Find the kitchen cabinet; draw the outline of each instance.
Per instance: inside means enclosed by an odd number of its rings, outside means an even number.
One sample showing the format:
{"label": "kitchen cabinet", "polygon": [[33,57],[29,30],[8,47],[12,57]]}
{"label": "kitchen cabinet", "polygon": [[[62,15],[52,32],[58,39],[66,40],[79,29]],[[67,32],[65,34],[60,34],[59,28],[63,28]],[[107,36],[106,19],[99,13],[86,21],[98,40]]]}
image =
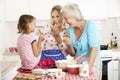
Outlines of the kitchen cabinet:
{"label": "kitchen cabinet", "polygon": [[26,14],[28,13],[29,15],[29,9],[30,11],[29,6],[29,0],[5,0],[5,6],[4,4],[5,8],[5,20],[8,21],[18,21],[19,17],[21,16],[19,15]]}
{"label": "kitchen cabinet", "polygon": [[[69,0],[60,0],[62,1],[58,0],[54,0],[54,1],[49,0],[45,0],[41,1],[39,0],[33,1],[35,0],[30,0],[30,13],[38,19],[36,20],[46,20],[50,19],[51,15],[50,17],[52,7],[55,5],[61,5],[62,6],[69,2],[73,1],[71,0],[67,1]],[[75,0],[74,2],[76,2]]]}
{"label": "kitchen cabinet", "polygon": [[[0,7],[0,23],[2,20],[2,15],[1,6]],[[1,5],[1,1],[0,4]]]}
{"label": "kitchen cabinet", "polygon": [[20,57],[18,53],[4,53],[3,56],[3,60],[6,61],[17,61],[17,67],[18,69],[21,65],[21,62]]}
{"label": "kitchen cabinet", "polygon": [[107,0],[68,0],[70,1],[66,0],[53,0],[55,1],[47,0],[42,0],[44,1],[38,0],[17,0],[19,1],[13,0],[6,0],[5,3],[5,13],[6,21],[14,21],[18,20],[18,17],[22,14],[28,13],[31,14],[37,18],[37,20],[43,20],[50,19],[50,13],[51,9],[53,6],[58,4],[63,6],[68,3],[77,3],[79,6],[82,12],[86,19],[103,19],[107,18]]}
{"label": "kitchen cabinet", "polygon": [[49,19],[50,17],[50,13],[51,9],[54,5],[58,4],[63,6],[68,3],[77,3],[79,6],[82,12],[86,19],[106,19],[107,17],[107,0],[98,0],[100,1],[96,0],[68,0],[70,1],[66,0],[60,0],[62,1],[57,0],[53,1],[47,0],[43,0],[42,2],[39,0],[33,1],[35,0],[31,0],[30,5],[30,10],[31,14],[35,16],[36,17],[38,18],[36,19]]}
{"label": "kitchen cabinet", "polygon": [[2,21],[2,17],[3,11],[3,0],[0,0],[0,23]]}
{"label": "kitchen cabinet", "polygon": [[120,75],[120,68],[119,70],[120,64],[120,60],[118,60],[118,57],[120,59],[120,47],[118,47],[113,49],[107,50],[101,50],[100,56],[101,56],[102,61],[103,65],[102,72],[102,76],[103,76],[102,80],[120,80],[120,77],[117,76]]}
{"label": "kitchen cabinet", "polygon": [[[0,75],[1,73],[1,62],[0,64]],[[0,80],[1,80],[1,74],[0,76]]]}
{"label": "kitchen cabinet", "polygon": [[108,0],[108,17],[120,17],[120,0]]}
{"label": "kitchen cabinet", "polygon": [[119,77],[120,73],[120,60],[113,60],[109,62],[108,65],[108,80],[120,80],[120,75]]}
{"label": "kitchen cabinet", "polygon": [[17,70],[16,72],[17,68],[16,66],[17,62],[15,61],[0,61],[1,67],[1,80],[13,80],[14,76],[17,74]]}
{"label": "kitchen cabinet", "polygon": [[52,7],[52,2],[54,1],[48,0],[42,0],[44,1],[36,0],[30,0],[30,13],[38,19],[36,20],[45,20],[50,18],[50,11]]}
{"label": "kitchen cabinet", "polygon": [[106,19],[107,17],[107,0],[81,0],[76,3],[78,3],[81,10],[83,14],[83,17],[84,15],[86,19]]}

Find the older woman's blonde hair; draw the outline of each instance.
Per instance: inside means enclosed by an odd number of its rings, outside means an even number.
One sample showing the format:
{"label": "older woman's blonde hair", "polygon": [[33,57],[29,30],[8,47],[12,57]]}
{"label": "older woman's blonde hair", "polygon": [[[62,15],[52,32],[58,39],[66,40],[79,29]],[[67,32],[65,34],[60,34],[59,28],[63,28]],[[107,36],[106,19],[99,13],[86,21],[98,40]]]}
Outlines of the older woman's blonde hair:
{"label": "older woman's blonde hair", "polygon": [[77,19],[77,21],[80,21],[84,19],[84,18],[80,10],[78,5],[74,3],[68,3],[70,4],[66,4],[62,9],[61,12],[64,12],[69,16]]}

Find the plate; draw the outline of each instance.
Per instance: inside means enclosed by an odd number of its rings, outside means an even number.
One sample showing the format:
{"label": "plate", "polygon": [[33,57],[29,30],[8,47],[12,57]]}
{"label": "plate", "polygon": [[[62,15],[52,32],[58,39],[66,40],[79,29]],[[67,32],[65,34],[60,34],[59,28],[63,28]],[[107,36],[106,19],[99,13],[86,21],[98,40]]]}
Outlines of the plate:
{"label": "plate", "polygon": [[34,74],[44,75],[48,73],[47,69],[33,69],[32,72]]}

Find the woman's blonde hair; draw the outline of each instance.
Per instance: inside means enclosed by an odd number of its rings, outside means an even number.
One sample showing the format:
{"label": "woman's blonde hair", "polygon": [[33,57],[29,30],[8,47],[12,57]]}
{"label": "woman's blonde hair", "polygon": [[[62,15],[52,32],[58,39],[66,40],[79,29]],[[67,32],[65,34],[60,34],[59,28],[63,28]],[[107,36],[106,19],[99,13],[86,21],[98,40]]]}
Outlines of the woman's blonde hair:
{"label": "woman's blonde hair", "polygon": [[61,20],[62,28],[65,28],[65,23],[63,21],[62,12],[61,14],[62,7],[60,5],[56,5],[52,7],[54,8],[51,9],[51,21],[50,19],[52,26],[53,24],[52,17],[52,13],[53,11],[57,11],[59,15]]}
{"label": "woman's blonde hair", "polygon": [[57,5],[53,6],[53,7],[51,11],[51,23],[53,26],[52,16],[52,12],[56,11],[56,13],[57,11],[61,19],[62,17],[61,11],[62,7],[60,5]]}
{"label": "woman's blonde hair", "polygon": [[19,17],[19,18],[17,26],[18,30],[18,33],[28,33],[29,27],[29,23],[30,23],[35,19],[36,19],[34,16],[26,14],[22,15]]}
{"label": "woman's blonde hair", "polygon": [[73,17],[77,19],[77,21],[79,21],[83,20],[84,17],[83,16],[80,10],[78,5],[74,3],[70,3],[66,5],[62,8],[61,12],[64,12],[71,17]]}
{"label": "woman's blonde hair", "polygon": [[54,5],[51,11],[51,14],[54,10],[57,11],[60,15],[61,13],[61,9],[63,8],[59,5],[55,5],[55,7]]}

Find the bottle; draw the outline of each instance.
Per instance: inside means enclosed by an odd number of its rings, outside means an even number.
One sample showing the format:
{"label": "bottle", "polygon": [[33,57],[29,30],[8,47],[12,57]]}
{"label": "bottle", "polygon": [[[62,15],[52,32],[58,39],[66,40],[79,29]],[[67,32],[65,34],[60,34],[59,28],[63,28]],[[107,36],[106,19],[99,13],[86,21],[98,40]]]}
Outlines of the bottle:
{"label": "bottle", "polygon": [[115,35],[114,40],[114,46],[116,49],[117,45],[117,37]]}
{"label": "bottle", "polygon": [[83,79],[84,75],[84,66],[81,62],[80,64],[79,71],[80,78],[81,76]]}
{"label": "bottle", "polygon": [[80,64],[80,75],[79,73],[80,77],[85,78],[85,77],[89,77],[89,66],[87,61],[83,62]]}
{"label": "bottle", "polygon": [[111,35],[110,46],[112,49],[114,46],[114,34],[112,32]]}
{"label": "bottle", "polygon": [[82,64],[84,64],[84,77],[89,77],[89,66],[87,61],[86,61]]}

